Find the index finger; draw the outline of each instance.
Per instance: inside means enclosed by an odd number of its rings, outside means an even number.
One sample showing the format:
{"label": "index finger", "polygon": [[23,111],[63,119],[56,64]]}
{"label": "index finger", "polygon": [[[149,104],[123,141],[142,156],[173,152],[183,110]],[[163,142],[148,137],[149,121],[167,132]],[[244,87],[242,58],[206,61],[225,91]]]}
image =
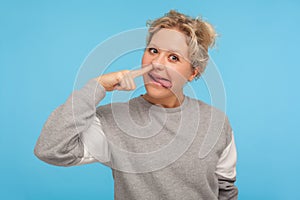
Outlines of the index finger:
{"label": "index finger", "polygon": [[133,78],[135,78],[144,74],[152,70],[152,68],[153,68],[151,64],[147,66],[137,70],[133,70],[129,72]]}

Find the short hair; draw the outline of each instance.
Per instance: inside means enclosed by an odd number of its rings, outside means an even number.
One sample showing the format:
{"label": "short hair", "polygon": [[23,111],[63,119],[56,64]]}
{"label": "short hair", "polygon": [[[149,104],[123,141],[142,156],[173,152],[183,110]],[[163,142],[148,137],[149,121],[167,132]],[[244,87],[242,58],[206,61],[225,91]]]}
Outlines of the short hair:
{"label": "short hair", "polygon": [[197,74],[195,78],[198,79],[204,71],[208,62],[209,58],[208,53],[208,49],[214,46],[217,35],[212,25],[209,23],[198,17],[194,18],[181,13],[174,10],[170,10],[170,11],[160,18],[153,20],[148,20],[147,23],[148,28],[147,45],[148,45],[152,38],[155,33],[162,28],[174,29],[178,30],[187,36],[187,42],[189,49],[189,58],[191,62],[191,66],[194,68],[198,68],[199,73]]}

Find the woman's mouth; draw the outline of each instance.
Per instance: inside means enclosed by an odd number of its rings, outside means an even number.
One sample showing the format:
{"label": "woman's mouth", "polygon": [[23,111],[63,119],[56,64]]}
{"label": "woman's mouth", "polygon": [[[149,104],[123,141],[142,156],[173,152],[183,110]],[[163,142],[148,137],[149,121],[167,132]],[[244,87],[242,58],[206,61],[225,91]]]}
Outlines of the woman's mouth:
{"label": "woman's mouth", "polygon": [[159,76],[152,73],[148,73],[149,76],[153,81],[161,86],[165,87],[166,88],[171,88],[172,86],[172,82],[169,80],[165,78]]}

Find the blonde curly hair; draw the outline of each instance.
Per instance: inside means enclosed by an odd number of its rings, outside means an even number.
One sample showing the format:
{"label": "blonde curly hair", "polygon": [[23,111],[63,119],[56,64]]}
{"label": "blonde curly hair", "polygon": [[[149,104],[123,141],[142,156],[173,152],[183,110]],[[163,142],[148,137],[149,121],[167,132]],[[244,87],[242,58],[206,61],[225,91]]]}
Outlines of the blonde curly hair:
{"label": "blonde curly hair", "polygon": [[207,63],[209,59],[208,53],[208,49],[214,46],[217,35],[212,25],[198,17],[194,18],[178,12],[174,10],[170,10],[170,11],[160,18],[153,20],[148,20],[147,23],[148,28],[147,45],[148,45],[152,38],[155,33],[162,28],[176,29],[183,33],[187,36],[187,43],[189,47],[189,58],[192,67],[198,69],[198,73],[195,77],[195,79],[198,79],[204,71],[206,67]]}

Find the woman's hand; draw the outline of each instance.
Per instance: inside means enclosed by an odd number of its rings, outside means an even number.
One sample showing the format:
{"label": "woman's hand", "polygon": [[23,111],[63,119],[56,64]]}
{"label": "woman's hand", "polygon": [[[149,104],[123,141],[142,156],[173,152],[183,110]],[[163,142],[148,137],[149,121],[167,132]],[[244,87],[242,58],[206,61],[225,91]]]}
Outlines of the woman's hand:
{"label": "woman's hand", "polygon": [[133,90],[137,87],[136,86],[133,79],[144,74],[152,70],[152,65],[148,65],[138,70],[131,70],[133,71],[128,70],[124,70],[110,73],[97,77],[97,81],[104,87],[106,91],[121,90]]}

